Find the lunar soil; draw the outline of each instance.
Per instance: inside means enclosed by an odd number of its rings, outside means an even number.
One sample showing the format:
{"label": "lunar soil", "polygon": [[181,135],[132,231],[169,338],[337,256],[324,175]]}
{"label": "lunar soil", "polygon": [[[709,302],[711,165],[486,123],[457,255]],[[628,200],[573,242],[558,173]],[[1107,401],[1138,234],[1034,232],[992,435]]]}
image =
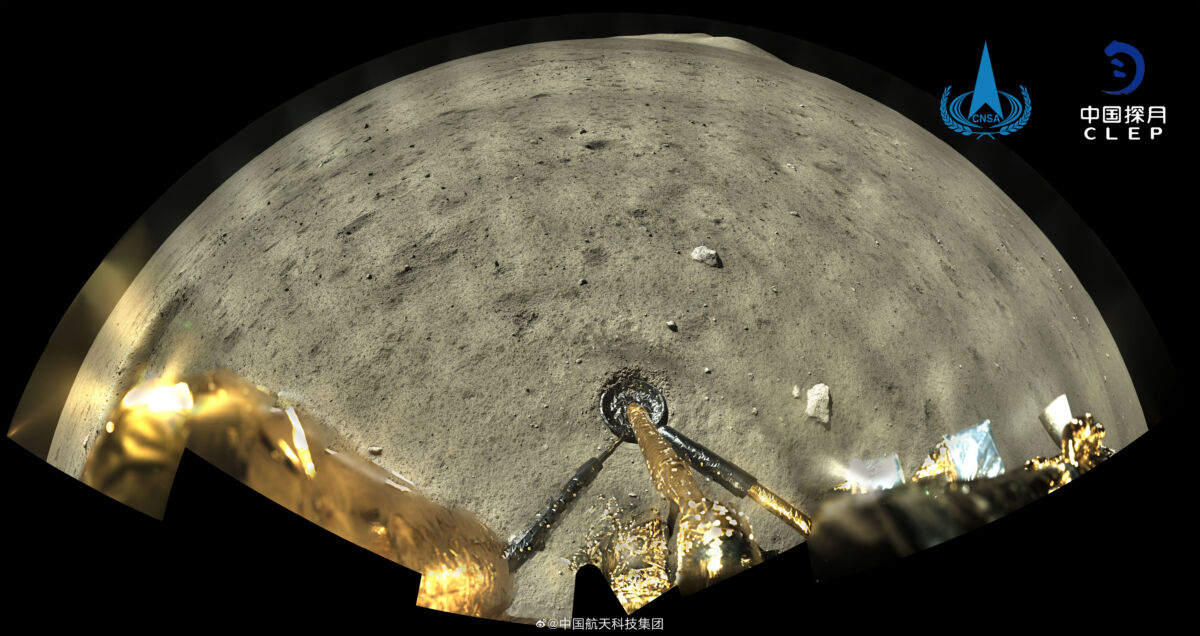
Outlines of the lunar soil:
{"label": "lunar soil", "polygon": [[[406,476],[437,501],[470,510],[504,540],[524,532],[551,494],[612,439],[598,414],[597,389],[616,369],[638,367],[658,381],[670,408],[670,425],[749,471],[767,487],[813,514],[850,461],[895,453],[910,474],[941,436],[989,419],[1007,469],[1056,450],[1036,416],[1060,392],[1108,426],[1107,444],[1118,450],[1147,429],[1131,380],[1096,306],[1050,242],[1006,195],[954,150],[899,114],[828,79],[797,69],[741,41],[700,36],[565,41],[515,47],[448,62],[385,84],[332,109],[274,144],[212,193],[156,252],[113,311],[79,373],[55,435],[50,462],[77,475],[109,411],[140,376],[226,367],[302,403],[343,437],[334,450],[354,452]],[[569,617],[574,580],[567,563],[611,496],[634,505],[657,500],[637,446],[624,444],[537,554],[518,571],[513,616]],[[789,526],[702,479],[713,495],[747,512],[761,548],[782,551],[803,541]],[[829,421],[806,415],[806,391],[820,382],[829,387]],[[716,251],[720,266],[692,259],[699,245]]]}

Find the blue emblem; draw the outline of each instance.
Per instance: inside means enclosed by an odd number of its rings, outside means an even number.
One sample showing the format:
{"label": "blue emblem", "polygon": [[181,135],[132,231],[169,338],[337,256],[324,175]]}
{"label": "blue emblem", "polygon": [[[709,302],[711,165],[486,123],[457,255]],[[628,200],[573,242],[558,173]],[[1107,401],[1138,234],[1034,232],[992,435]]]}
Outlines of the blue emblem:
{"label": "blue emblem", "polygon": [[1104,50],[1105,55],[1109,56],[1111,64],[1116,67],[1113,71],[1113,76],[1119,78],[1127,77],[1123,69],[1125,65],[1119,58],[1114,57],[1118,54],[1125,54],[1132,58],[1135,68],[1133,79],[1124,87],[1116,91],[1101,91],[1110,95],[1126,95],[1131,93],[1141,84],[1144,74],[1144,60],[1139,50],[1131,45],[1113,40]]}
{"label": "blue emblem", "polygon": [[[963,135],[993,138],[996,134],[1007,135],[1023,128],[1029,120],[1031,112],[1031,103],[1028,91],[1024,86],[1019,86],[1023,100],[1018,100],[1015,96],[997,89],[989,54],[985,42],[974,89],[950,100],[951,86],[947,86],[941,98],[940,109],[943,121],[950,129]],[[969,109],[964,112],[963,103],[970,96]]]}

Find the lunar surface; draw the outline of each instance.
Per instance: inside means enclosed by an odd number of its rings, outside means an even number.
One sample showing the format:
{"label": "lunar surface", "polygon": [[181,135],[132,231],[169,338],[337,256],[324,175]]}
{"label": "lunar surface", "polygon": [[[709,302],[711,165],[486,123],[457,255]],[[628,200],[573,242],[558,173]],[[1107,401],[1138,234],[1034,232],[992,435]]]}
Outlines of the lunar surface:
{"label": "lunar surface", "polygon": [[[1036,415],[1061,392],[1108,427],[1107,444],[1118,450],[1147,429],[1133,385],[1097,307],[1050,242],[1008,197],[950,146],[880,103],[734,39],[687,36],[597,39],[520,46],[452,61],[390,82],[332,109],[274,144],[212,193],[161,246],[119,302],[87,356],[59,422],[49,461],[77,475],[111,408],[140,377],[225,367],[303,404],[342,435],[333,448],[359,454],[408,477],[439,503],[468,509],[505,540],[519,534],[580,465],[611,441],[595,399],[602,381],[617,369],[639,367],[661,384],[673,427],[746,469],[767,487],[813,514],[850,461],[895,453],[910,474],[941,436],[989,419],[1006,468],[1056,451]],[[569,617],[574,583],[566,562],[603,513],[602,497],[633,503],[658,501],[637,446],[623,444],[538,553],[518,571],[513,616]],[[700,479],[711,494],[744,510],[763,549],[783,550],[801,543],[802,536],[757,506]],[[821,382],[829,387],[829,421],[806,415],[808,390]],[[699,245],[717,251],[720,267],[691,259]]]}

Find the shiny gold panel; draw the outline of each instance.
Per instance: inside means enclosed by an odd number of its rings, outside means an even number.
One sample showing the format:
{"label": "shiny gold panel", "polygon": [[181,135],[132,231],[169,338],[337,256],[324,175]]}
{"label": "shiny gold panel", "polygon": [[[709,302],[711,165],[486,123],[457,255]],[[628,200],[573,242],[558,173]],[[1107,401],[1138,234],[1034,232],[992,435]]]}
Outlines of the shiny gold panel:
{"label": "shiny gold panel", "polygon": [[740,511],[704,496],[685,463],[654,426],[646,410],[637,404],[629,404],[627,413],[656,489],[672,504],[677,513],[675,581],[684,595],[695,592],[763,561],[748,520]]}
{"label": "shiny gold panel", "polygon": [[407,486],[397,485],[383,469],[360,458],[326,451],[315,421],[229,371],[219,370],[178,380],[146,382],[130,391],[111,417],[86,464],[83,481],[144,513],[161,516],[184,446],[268,498],[340,536],[422,574],[417,604],[438,610],[483,617],[502,618],[514,594],[511,571],[501,555],[505,545],[469,512],[442,507]]}

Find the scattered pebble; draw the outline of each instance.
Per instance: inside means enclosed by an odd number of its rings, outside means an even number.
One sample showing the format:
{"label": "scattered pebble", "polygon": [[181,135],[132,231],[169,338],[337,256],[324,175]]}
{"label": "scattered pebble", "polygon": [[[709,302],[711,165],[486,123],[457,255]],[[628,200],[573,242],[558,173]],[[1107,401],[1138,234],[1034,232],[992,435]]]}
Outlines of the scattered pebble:
{"label": "scattered pebble", "polygon": [[631,492],[627,494],[629,495],[628,496],[632,498],[637,498],[638,496],[636,493],[632,492]]}
{"label": "scattered pebble", "polygon": [[755,407],[754,406],[751,410],[752,415],[757,416],[758,414],[758,409]]}
{"label": "scattered pebble", "polygon": [[711,373],[711,369],[707,367],[704,368],[704,372],[705,374],[709,374]]}
{"label": "scattered pebble", "polygon": [[795,384],[793,389],[792,394],[795,399],[798,399],[801,395],[801,390],[799,386]]}
{"label": "scattered pebble", "polygon": [[382,447],[378,446],[371,446],[366,450],[372,455],[377,455],[375,456],[381,455],[382,451],[383,451]]}
{"label": "scattered pebble", "polygon": [[581,358],[577,358],[575,361],[576,364],[580,364],[582,363],[582,359]]}
{"label": "scattered pebble", "polygon": [[710,399],[711,398],[707,395],[703,396],[703,398],[704,401],[709,401]]}
{"label": "scattered pebble", "polygon": [[695,248],[691,254],[691,258],[695,261],[703,263],[711,267],[721,267],[721,261],[717,252],[705,246],[702,245]]}
{"label": "scattered pebble", "polygon": [[580,286],[585,285],[589,282],[585,279],[581,278],[578,283]]}
{"label": "scattered pebble", "polygon": [[666,322],[666,326],[672,331],[678,331],[678,327],[676,323],[670,320]]}
{"label": "scattered pebble", "polygon": [[800,212],[796,211],[790,211],[789,214],[795,217],[801,217]]}
{"label": "scattered pebble", "polygon": [[818,383],[807,391],[807,396],[806,415],[816,418],[823,424],[828,424],[830,419],[830,398],[829,387],[822,383]]}

